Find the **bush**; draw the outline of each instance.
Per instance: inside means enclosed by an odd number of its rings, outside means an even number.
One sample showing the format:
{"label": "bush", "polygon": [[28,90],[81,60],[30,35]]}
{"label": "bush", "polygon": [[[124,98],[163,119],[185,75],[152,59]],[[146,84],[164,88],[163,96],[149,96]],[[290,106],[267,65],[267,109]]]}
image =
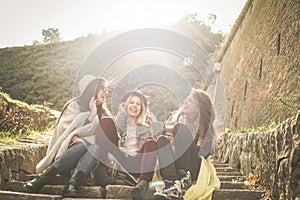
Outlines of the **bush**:
{"label": "bush", "polygon": [[23,102],[11,99],[6,93],[0,92],[0,128],[1,132],[0,134],[0,138],[11,137],[13,138],[18,137],[23,137],[29,134],[30,132],[35,131],[43,132],[49,129],[54,125],[55,121],[55,117],[50,113],[50,109],[47,107],[36,105],[29,105]]}

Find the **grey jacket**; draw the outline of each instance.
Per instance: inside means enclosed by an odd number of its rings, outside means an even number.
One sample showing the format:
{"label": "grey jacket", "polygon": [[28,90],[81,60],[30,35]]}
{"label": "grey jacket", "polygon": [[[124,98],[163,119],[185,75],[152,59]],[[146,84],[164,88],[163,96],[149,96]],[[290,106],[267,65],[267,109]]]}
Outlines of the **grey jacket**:
{"label": "grey jacket", "polygon": [[[141,147],[144,142],[148,139],[155,139],[160,135],[161,135],[164,129],[164,126],[162,122],[156,121],[158,122],[155,122],[151,125],[137,125],[136,130],[136,134],[139,148],[140,147]],[[115,124],[116,124],[119,136],[119,143],[122,143],[126,141],[127,137],[127,123],[128,117],[127,113],[123,112],[119,112],[116,117],[115,120]]]}

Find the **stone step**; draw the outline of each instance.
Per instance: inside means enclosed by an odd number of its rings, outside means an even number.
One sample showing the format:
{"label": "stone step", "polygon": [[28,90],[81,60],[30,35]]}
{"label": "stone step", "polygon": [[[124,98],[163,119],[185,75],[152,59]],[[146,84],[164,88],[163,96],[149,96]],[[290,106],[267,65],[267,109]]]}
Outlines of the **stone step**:
{"label": "stone step", "polygon": [[87,198],[89,199],[85,198],[64,198],[61,200],[106,200],[108,199],[103,199],[95,198],[97,199],[93,198]]}
{"label": "stone step", "polygon": [[[214,200],[234,200],[236,199],[241,200],[239,199],[248,200],[252,200],[261,199],[263,194],[266,192],[262,191],[254,191],[242,189],[219,189],[215,191],[214,190],[213,199]],[[134,187],[128,186],[120,186],[113,185],[105,187],[107,188],[107,194],[106,198],[109,199],[118,199],[116,198],[123,199],[131,199],[131,192],[133,188]],[[154,190],[153,190],[149,192],[148,193],[147,199],[153,199],[153,196]]]}
{"label": "stone step", "polygon": [[237,170],[233,168],[227,167],[217,167],[215,168],[217,172],[237,172]]}
{"label": "stone step", "polygon": [[223,163],[213,163],[213,164],[215,168],[220,167],[229,167],[229,164]]}
{"label": "stone step", "polygon": [[[99,186],[80,186],[79,188],[79,192],[78,197],[81,198],[104,198],[106,194],[106,190]],[[64,185],[46,185],[38,192],[42,194],[60,195],[62,194],[64,189]],[[17,192],[27,192],[26,189],[23,188],[24,182],[16,181],[12,182],[10,182],[5,184],[4,189],[5,190]]]}
{"label": "stone step", "polygon": [[250,190],[242,189],[217,189],[219,190],[215,190],[213,194],[213,200],[242,200],[258,200],[262,199],[262,198],[265,193],[265,191]]}
{"label": "stone step", "polygon": [[132,199],[131,192],[133,189],[133,187],[131,186],[112,185],[107,185],[109,186],[106,186],[107,193],[106,194],[106,198],[109,199]]}
{"label": "stone step", "polygon": [[[14,200],[18,199],[24,200],[47,199],[61,199],[61,195],[63,191],[63,185],[56,185],[58,186],[50,185],[46,185],[40,192],[41,194],[24,193],[23,184],[22,182],[15,182],[7,185],[6,189],[18,190],[16,191],[1,191],[0,196],[0,200],[9,199],[13,199]],[[79,192],[78,198],[84,199],[89,198],[89,200],[94,199],[131,199],[131,192],[133,188],[132,186],[116,185],[108,185],[106,188],[106,193],[103,188],[95,186],[84,186],[80,187]],[[221,189],[215,191],[213,197],[214,200],[224,200],[228,199],[230,200],[239,199],[248,200],[261,199],[261,195],[265,193],[262,191],[254,191],[243,189],[243,183],[227,182],[221,182]],[[153,199],[154,189],[150,188],[147,194],[147,199]],[[64,200],[70,200],[73,198],[64,198]],[[8,196],[11,198],[6,198]]]}
{"label": "stone step", "polygon": [[[131,193],[133,189],[133,187],[132,186],[116,185],[108,185],[106,188],[107,192],[106,197],[108,199],[132,199],[132,197]],[[155,190],[154,188],[149,188],[146,194],[145,193],[144,199],[153,200],[154,200],[154,196]]]}
{"label": "stone step", "polygon": [[226,181],[222,181],[221,184],[220,188],[223,189],[244,189],[245,187],[244,183],[242,182],[236,182]]}
{"label": "stone step", "polygon": [[[82,193],[88,192],[87,193],[91,195],[90,197],[99,197],[101,198],[105,196],[105,191],[102,187],[98,186],[83,186],[79,188]],[[236,178],[235,176],[229,176],[231,179],[223,180],[221,178],[221,188],[224,189],[240,189],[244,188],[244,186],[243,182],[236,181],[232,181],[232,179],[233,178],[231,177]],[[64,187],[64,185],[46,185],[40,192],[40,193],[45,194],[56,194],[61,195],[63,191]],[[15,181],[11,182],[7,182],[3,188],[5,190],[22,192],[26,192],[26,191],[23,187],[23,186],[25,182],[18,181]],[[84,195],[83,195],[83,194],[79,196],[88,197]],[[127,186],[122,185],[122,186],[127,187]]]}
{"label": "stone step", "polygon": [[222,175],[218,175],[218,177],[221,182],[224,181],[239,182],[242,180],[243,180],[245,179],[241,176],[232,176]]}
{"label": "stone step", "polygon": [[242,173],[240,172],[235,171],[233,172],[217,172],[217,176],[242,176]]}
{"label": "stone step", "polygon": [[63,197],[59,195],[55,195],[39,194],[33,194],[20,192],[6,191],[1,191],[0,189],[0,200],[61,200],[62,198]]}

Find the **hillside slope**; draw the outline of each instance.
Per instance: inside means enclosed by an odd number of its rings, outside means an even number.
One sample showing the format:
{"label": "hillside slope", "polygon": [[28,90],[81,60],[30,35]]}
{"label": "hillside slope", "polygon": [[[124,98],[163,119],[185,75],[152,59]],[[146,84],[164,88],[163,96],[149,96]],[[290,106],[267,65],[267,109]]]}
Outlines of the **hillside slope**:
{"label": "hillside slope", "polygon": [[2,73],[0,75],[0,86],[4,92],[8,93],[12,97],[23,101],[27,103],[34,103],[41,104],[45,100],[55,104],[55,107],[60,108],[67,99],[71,98],[72,92],[73,82],[76,75],[76,71],[80,65],[94,48],[100,43],[100,37],[91,35],[91,36],[84,38],[80,38],[73,41],[57,43],[45,45],[18,47],[0,49],[0,68]]}
{"label": "hillside slope", "polygon": [[11,137],[11,138],[18,137],[23,137],[29,134],[30,132],[35,131],[41,132],[45,131],[53,126],[55,122],[57,116],[54,116],[53,112],[47,107],[39,105],[29,105],[23,102],[16,100],[10,98],[9,95],[0,91],[0,138]]}
{"label": "hillside slope", "polygon": [[[0,50],[0,86],[4,92],[8,93],[11,97],[25,102],[31,104],[41,104],[45,101],[52,103],[54,109],[60,110],[65,102],[72,97],[74,82],[79,69],[86,59],[93,51],[97,47],[105,40],[119,33],[116,31],[98,35],[91,34],[86,37],[82,37],[72,41],[63,42],[31,46],[4,48]],[[197,42],[205,43],[205,47],[208,54],[215,50],[215,46],[222,40],[222,35],[218,33],[217,34],[210,32],[210,28],[201,22],[196,20],[192,21],[187,16],[169,28],[178,32],[183,33]],[[125,68],[132,63],[123,63]],[[203,63],[208,62],[204,59]]]}

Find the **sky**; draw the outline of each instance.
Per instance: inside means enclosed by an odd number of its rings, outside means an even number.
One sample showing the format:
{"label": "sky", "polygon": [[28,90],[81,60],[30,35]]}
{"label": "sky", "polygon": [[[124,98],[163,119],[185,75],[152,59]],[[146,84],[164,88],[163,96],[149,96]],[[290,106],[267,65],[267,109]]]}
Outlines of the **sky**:
{"label": "sky", "polygon": [[215,14],[217,17],[216,21],[212,26],[213,31],[221,31],[224,33],[228,33],[239,15],[247,0],[0,0],[0,48],[16,46],[32,45],[34,40],[42,42],[43,38],[42,33],[42,29],[55,28],[59,28],[60,36],[63,41],[73,40],[82,36],[86,36],[90,33],[95,34],[100,34],[104,31],[109,31],[115,29],[134,29],[152,27],[159,25],[166,25],[174,23],[188,13],[197,13],[198,19],[208,23],[208,14]]}

